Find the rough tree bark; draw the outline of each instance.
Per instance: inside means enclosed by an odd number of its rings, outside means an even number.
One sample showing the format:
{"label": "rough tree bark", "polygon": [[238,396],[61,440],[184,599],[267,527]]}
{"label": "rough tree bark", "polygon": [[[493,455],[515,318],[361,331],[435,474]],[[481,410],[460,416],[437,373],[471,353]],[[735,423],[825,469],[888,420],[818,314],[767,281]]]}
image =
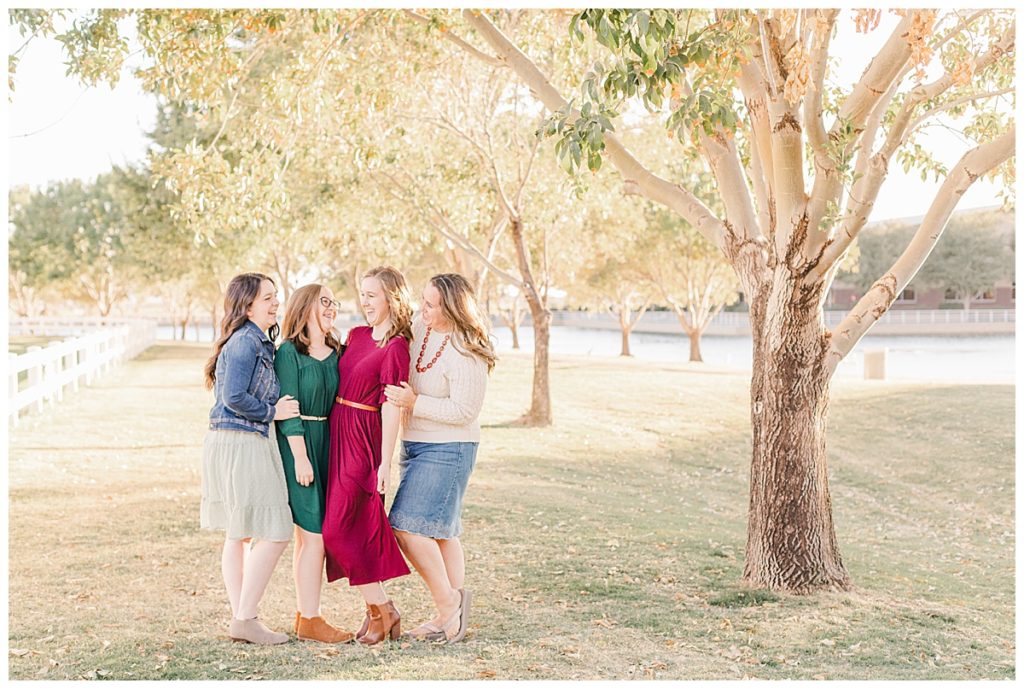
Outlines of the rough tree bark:
{"label": "rough tree bark", "polygon": [[[749,585],[802,593],[822,588],[846,589],[850,582],[839,552],[833,523],[828,479],[825,431],[829,397],[829,374],[826,364],[829,337],[821,316],[822,285],[802,285],[785,270],[776,271],[776,279],[762,290],[749,308],[754,350],[751,392],[751,422],[753,437],[746,554],[743,578]],[[773,305],[787,292],[802,295],[779,310]]]}

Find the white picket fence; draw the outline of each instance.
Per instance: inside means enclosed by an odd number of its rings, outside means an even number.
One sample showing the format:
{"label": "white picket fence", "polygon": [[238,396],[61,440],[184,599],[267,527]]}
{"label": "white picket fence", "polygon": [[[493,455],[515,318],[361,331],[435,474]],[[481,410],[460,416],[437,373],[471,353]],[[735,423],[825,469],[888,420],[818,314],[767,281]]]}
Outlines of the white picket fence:
{"label": "white picket fence", "polygon": [[[82,383],[89,384],[116,363],[135,357],[156,341],[157,327],[154,321],[137,320],[37,318],[33,319],[13,319],[10,323],[10,335],[58,336],[66,339],[54,340],[47,347],[31,346],[24,354],[9,354],[8,375],[8,411],[10,423],[17,425],[21,411],[27,409],[42,411],[46,404],[52,404],[63,400],[66,389],[77,391]],[[23,372],[25,380],[21,382]]]}

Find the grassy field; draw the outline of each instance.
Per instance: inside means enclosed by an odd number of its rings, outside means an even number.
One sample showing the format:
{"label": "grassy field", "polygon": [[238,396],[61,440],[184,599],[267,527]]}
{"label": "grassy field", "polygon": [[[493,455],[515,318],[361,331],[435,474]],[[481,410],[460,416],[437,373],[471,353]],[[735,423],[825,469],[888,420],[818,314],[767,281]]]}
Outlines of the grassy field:
{"label": "grassy field", "polygon": [[[229,613],[219,574],[219,535],[198,530],[201,445],[211,396],[199,384],[207,345],[164,344],[125,364],[55,408],[24,419],[10,438],[9,676],[18,679],[567,679],[772,678],[1007,679],[1014,678],[1014,452],[1012,387],[836,382],[830,421],[831,484],[839,541],[856,590],[801,597],[746,591],[739,586],[744,545],[749,441],[746,376],[697,367],[555,357],[551,366],[556,425],[537,431],[508,425],[528,406],[529,359],[505,355],[492,377],[483,417],[483,440],[464,515],[469,586],[474,590],[474,613],[467,642],[449,647],[400,642],[370,649],[293,642],[273,649],[232,643],[225,636]],[[260,614],[273,628],[290,631],[294,607],[289,548],[271,583]],[[417,576],[394,581],[388,588],[409,627],[429,617],[428,596]],[[346,585],[325,587],[325,615],[350,629],[361,620],[362,602]]]}

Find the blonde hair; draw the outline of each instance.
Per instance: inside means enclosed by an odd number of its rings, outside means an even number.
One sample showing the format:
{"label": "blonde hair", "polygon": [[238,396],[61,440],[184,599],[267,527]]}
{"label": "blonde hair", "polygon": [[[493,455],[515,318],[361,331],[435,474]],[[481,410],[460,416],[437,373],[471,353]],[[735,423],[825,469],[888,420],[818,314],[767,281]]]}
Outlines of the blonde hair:
{"label": "blonde hair", "polygon": [[392,326],[378,345],[383,348],[394,336],[404,337],[408,342],[412,342],[412,333],[411,326],[413,313],[411,303],[411,296],[405,279],[401,272],[390,266],[379,266],[368,271],[363,275],[361,279],[376,278],[381,282],[389,309]]}
{"label": "blonde hair", "polygon": [[[309,314],[320,306],[319,298],[324,286],[314,283],[300,288],[291,295],[286,306],[286,311],[281,334],[282,339],[291,342],[300,354],[308,355],[311,341],[308,326]],[[324,332],[326,344],[337,352],[340,348],[340,342],[334,331]]]}
{"label": "blonde hair", "polygon": [[454,326],[452,342],[459,352],[475,356],[487,364],[488,372],[492,371],[497,360],[493,345],[489,337],[487,322],[480,312],[472,286],[463,276],[455,273],[434,275],[429,281],[441,295],[440,304],[443,314]]}

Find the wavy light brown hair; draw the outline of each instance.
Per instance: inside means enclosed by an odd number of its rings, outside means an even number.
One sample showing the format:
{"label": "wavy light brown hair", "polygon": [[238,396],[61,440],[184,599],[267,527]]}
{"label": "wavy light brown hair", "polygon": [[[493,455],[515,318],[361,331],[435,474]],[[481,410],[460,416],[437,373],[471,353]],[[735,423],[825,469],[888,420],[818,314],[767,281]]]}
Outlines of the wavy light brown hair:
{"label": "wavy light brown hair", "polygon": [[381,282],[389,308],[392,325],[378,346],[383,347],[395,336],[403,337],[409,342],[413,341],[411,327],[413,313],[411,303],[411,296],[405,279],[401,272],[390,266],[379,266],[370,270],[363,275],[361,279],[376,278]]}
{"label": "wavy light brown hair", "polygon": [[[300,354],[308,355],[311,341],[308,329],[308,322],[310,313],[320,308],[320,296],[323,289],[322,285],[314,283],[297,289],[291,296],[288,301],[282,328],[282,340],[290,341]],[[336,352],[340,349],[341,345],[337,335],[332,331],[325,332],[325,343]]]}
{"label": "wavy light brown hair", "polygon": [[440,305],[444,315],[454,326],[452,341],[458,351],[477,357],[487,364],[488,372],[492,371],[497,360],[497,356],[490,338],[486,320],[479,309],[473,288],[463,275],[453,273],[434,275],[429,281],[441,294]]}
{"label": "wavy light brown hair", "polygon": [[[224,345],[233,334],[249,320],[247,312],[259,295],[263,280],[270,281],[276,288],[276,284],[269,276],[259,273],[243,273],[232,278],[227,287],[224,302],[224,315],[220,327],[221,334],[214,346],[214,351],[204,368],[205,385],[208,390],[214,388],[216,364],[218,357]],[[275,341],[280,327],[275,323],[267,332],[270,341]]]}

